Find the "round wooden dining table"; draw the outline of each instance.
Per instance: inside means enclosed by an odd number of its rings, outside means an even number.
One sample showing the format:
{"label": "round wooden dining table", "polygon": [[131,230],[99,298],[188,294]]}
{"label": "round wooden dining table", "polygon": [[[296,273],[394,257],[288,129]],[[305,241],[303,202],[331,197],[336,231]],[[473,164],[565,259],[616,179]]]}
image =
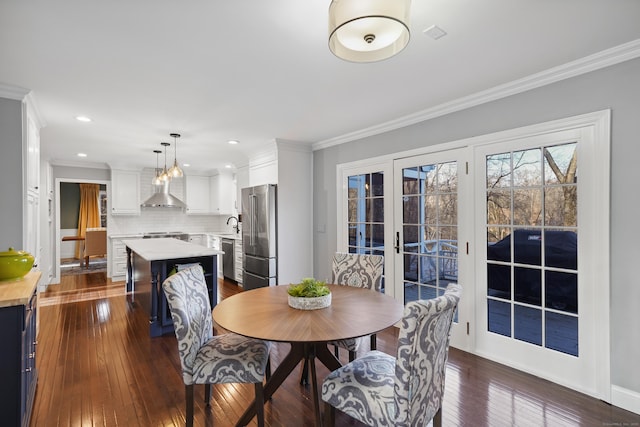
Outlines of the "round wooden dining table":
{"label": "round wooden dining table", "polygon": [[[364,336],[378,332],[393,325],[402,318],[404,306],[391,297],[373,290],[347,286],[329,284],[332,296],[331,306],[322,309],[310,310],[294,309],[288,305],[287,285],[259,288],[239,293],[218,303],[213,310],[213,319],[218,326],[228,331],[249,337],[270,341],[291,343],[291,349],[265,384],[264,399],[268,400],[282,383],[301,361],[310,360],[316,425],[321,425],[318,390],[315,365],[315,359],[320,360],[331,372],[342,365],[327,346],[326,342]],[[254,405],[250,405],[236,425],[246,425],[255,413]]]}

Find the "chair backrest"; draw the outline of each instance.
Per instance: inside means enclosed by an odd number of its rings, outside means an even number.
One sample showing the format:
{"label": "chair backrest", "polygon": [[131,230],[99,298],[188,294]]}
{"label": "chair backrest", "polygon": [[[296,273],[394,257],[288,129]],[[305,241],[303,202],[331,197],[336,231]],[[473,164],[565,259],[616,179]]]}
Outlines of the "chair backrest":
{"label": "chair backrest", "polygon": [[107,234],[106,229],[103,228],[99,229],[86,229],[84,248],[84,256],[105,255],[107,254]]}
{"label": "chair backrest", "polygon": [[212,311],[202,267],[198,265],[184,269],[169,277],[164,281],[162,286],[170,309],[176,335],[181,363],[184,383],[188,385],[193,383],[192,375],[193,371],[193,364],[199,349],[213,337],[213,324],[211,312]]}
{"label": "chair backrest", "polygon": [[332,264],[332,283],[364,288],[374,289],[377,291],[381,291],[384,259],[382,255],[355,254],[338,252],[334,254]]}
{"label": "chair backrest", "polygon": [[444,393],[446,365],[448,354],[450,332],[454,314],[463,288],[457,284],[449,284],[444,295],[433,299],[408,302],[405,308],[399,334],[396,361],[395,380],[396,426],[406,426],[427,425],[441,406]]}

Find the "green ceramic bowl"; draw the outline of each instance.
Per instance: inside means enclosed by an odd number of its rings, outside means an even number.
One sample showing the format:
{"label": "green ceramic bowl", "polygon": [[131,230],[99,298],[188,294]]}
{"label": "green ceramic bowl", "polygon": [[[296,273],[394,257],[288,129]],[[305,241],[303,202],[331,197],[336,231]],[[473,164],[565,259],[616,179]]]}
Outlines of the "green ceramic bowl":
{"label": "green ceramic bowl", "polygon": [[34,257],[26,251],[16,251],[11,246],[8,251],[0,252],[0,280],[7,280],[23,278],[32,268],[34,261]]}

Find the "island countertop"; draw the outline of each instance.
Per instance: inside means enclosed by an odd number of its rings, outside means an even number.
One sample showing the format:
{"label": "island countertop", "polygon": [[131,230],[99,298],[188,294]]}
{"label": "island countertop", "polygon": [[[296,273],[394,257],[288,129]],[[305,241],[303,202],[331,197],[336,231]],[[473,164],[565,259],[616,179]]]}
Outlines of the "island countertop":
{"label": "island countertop", "polygon": [[214,249],[172,238],[154,238],[152,239],[127,239],[121,240],[124,244],[139,256],[147,261],[166,260],[184,258],[224,254],[224,252],[219,250]]}

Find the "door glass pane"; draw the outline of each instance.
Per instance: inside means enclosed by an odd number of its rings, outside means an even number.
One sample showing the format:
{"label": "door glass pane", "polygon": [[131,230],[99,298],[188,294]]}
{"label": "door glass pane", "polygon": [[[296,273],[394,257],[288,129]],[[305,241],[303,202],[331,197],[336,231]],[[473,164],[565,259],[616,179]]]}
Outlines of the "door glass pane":
{"label": "door glass pane", "polygon": [[486,156],[487,244],[487,287],[488,331],[572,355],[577,356],[578,312],[577,300],[579,283],[577,269],[577,168],[576,143],[571,143]]}
{"label": "door glass pane", "polygon": [[[375,172],[351,176],[347,177],[348,185],[348,244],[350,253],[371,254],[384,255],[384,172]],[[384,287],[384,275],[383,277],[383,289]]]}
{"label": "door glass pane", "polygon": [[457,229],[458,215],[457,206],[458,170],[456,162],[443,162],[412,167],[403,169],[403,234],[402,249],[404,253],[404,303],[417,299],[432,298],[443,293],[449,283],[458,281],[458,252]]}

